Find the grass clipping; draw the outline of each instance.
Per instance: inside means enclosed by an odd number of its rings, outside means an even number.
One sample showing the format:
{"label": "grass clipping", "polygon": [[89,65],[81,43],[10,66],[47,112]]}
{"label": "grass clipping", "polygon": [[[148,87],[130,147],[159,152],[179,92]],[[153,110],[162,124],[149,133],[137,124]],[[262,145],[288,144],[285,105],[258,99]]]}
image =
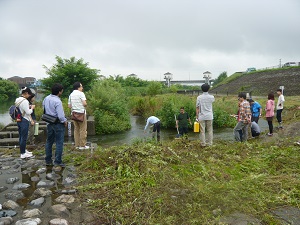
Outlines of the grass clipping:
{"label": "grass clipping", "polygon": [[218,142],[214,147],[200,148],[199,142],[195,141],[182,140],[162,144],[148,143],[137,143],[130,146],[126,145],[104,149],[98,149],[90,158],[86,158],[82,163],[79,170],[80,180],[79,188],[82,198],[86,199],[91,211],[95,213],[95,224],[217,224],[221,216],[236,212],[241,212],[253,215],[267,224],[271,223],[270,209],[284,205],[299,206],[300,187],[299,170],[300,152],[298,147],[282,142],[278,145],[260,143],[255,140],[245,143]]}

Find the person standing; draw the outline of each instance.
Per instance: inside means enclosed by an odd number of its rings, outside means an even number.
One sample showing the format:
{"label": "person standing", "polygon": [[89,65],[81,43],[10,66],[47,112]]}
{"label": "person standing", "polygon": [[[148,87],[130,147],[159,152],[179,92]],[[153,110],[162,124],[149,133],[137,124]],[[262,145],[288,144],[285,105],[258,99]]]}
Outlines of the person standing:
{"label": "person standing", "polygon": [[146,131],[149,125],[153,125],[152,136],[154,139],[155,135],[155,131],[157,134],[157,141],[160,141],[160,132],[161,124],[160,120],[156,117],[155,116],[151,116],[146,120],[146,124],[144,129],[144,133],[146,133]]}
{"label": "person standing", "polygon": [[73,91],[70,95],[68,101],[68,106],[71,110],[71,112],[84,113],[84,118],[82,122],[73,120],[74,128],[74,135],[75,147],[80,150],[89,149],[89,146],[86,145],[87,133],[87,124],[86,111],[85,109],[87,105],[86,97],[84,93],[83,92],[83,85],[79,82],[75,82],[73,85]]}
{"label": "person standing", "polygon": [[[202,95],[198,95],[196,102],[196,119],[199,121],[200,125],[200,136],[201,146],[205,147],[206,145],[211,146],[213,142],[213,109],[212,104],[215,100],[214,96],[209,94],[208,92],[210,88],[210,85],[206,84],[202,84],[201,89],[203,91]],[[206,129],[208,134],[207,143],[206,140],[205,133]]]}
{"label": "person standing", "polygon": [[276,109],[276,116],[279,126],[278,124],[278,128],[283,128],[282,123],[282,115],[281,117],[283,109],[283,104],[285,100],[284,96],[282,92],[282,89],[277,89],[278,99],[276,107],[277,111]]}
{"label": "person standing", "polygon": [[249,125],[251,122],[251,114],[250,105],[248,101],[246,99],[246,94],[244,93],[240,93],[238,96],[239,105],[238,116],[238,122],[234,129],[234,136],[236,141],[244,142],[247,141],[248,137],[248,129]]}
{"label": "person standing", "polygon": [[18,105],[19,109],[20,109],[21,115],[18,115],[17,122],[19,136],[19,140],[20,150],[21,156],[20,157],[21,159],[32,158],[33,156],[32,152],[27,151],[26,148],[26,144],[28,136],[29,127],[31,120],[31,112],[32,114],[34,107],[35,109],[35,105],[31,105],[31,108],[27,99],[32,95],[31,89],[27,87],[22,87],[21,92],[21,97],[20,97],[15,100],[15,105]]}
{"label": "person standing", "polygon": [[176,124],[176,128],[179,129],[179,133],[182,137],[183,136],[188,134],[188,122],[189,122],[191,126],[192,124],[190,118],[187,112],[185,112],[184,107],[181,107],[180,110],[180,112],[178,116],[177,115]]}
{"label": "person standing", "polygon": [[274,100],[274,95],[273,93],[269,93],[268,96],[268,102],[267,100],[265,111],[266,109],[266,119],[268,123],[269,129],[269,133],[267,135],[269,136],[273,136],[273,125],[272,121],[273,121],[275,105]]}
{"label": "person standing", "polygon": [[46,114],[57,117],[59,122],[53,123],[47,123],[47,137],[45,149],[46,155],[45,160],[47,165],[53,165],[52,156],[52,147],[55,141],[56,145],[56,149],[55,154],[54,165],[63,167],[65,166],[62,161],[63,148],[65,129],[67,125],[67,119],[66,119],[61,99],[60,98],[63,92],[63,86],[58,83],[53,85],[51,90],[52,94],[48,95],[43,101],[43,107]]}
{"label": "person standing", "polygon": [[251,120],[251,122],[256,121],[254,122],[258,123],[258,121],[262,114],[262,108],[260,104],[252,99],[249,99],[250,107],[252,115]]}
{"label": "person standing", "polygon": [[[34,134],[35,124],[36,120],[35,111],[33,108],[31,115],[31,122],[29,126],[28,141],[30,145],[34,145],[34,139],[35,141]],[[27,101],[28,100],[30,108],[32,106],[35,100],[35,94],[33,93],[28,97]]]}

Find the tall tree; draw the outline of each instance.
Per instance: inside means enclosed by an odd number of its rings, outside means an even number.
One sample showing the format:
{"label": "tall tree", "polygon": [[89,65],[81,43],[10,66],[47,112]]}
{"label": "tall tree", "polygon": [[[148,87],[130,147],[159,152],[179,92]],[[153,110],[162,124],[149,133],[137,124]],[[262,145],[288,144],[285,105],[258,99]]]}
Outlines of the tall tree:
{"label": "tall tree", "polygon": [[92,85],[100,76],[98,75],[99,71],[98,69],[93,69],[89,68],[88,63],[84,62],[82,58],[77,60],[74,56],[69,59],[63,59],[59,56],[55,56],[56,62],[49,68],[44,65],[42,66],[46,69],[46,73],[50,76],[42,80],[43,85],[46,90],[50,91],[53,84],[55,83],[59,83],[63,85],[64,89],[63,97],[67,96],[72,92],[73,88],[73,84],[77,81],[81,82],[84,86],[84,90],[87,91],[91,89]]}
{"label": "tall tree", "polygon": [[18,83],[13,82],[9,80],[3,80],[1,77],[0,82],[0,99],[1,101],[15,98],[16,97],[19,95],[19,88],[17,84]]}

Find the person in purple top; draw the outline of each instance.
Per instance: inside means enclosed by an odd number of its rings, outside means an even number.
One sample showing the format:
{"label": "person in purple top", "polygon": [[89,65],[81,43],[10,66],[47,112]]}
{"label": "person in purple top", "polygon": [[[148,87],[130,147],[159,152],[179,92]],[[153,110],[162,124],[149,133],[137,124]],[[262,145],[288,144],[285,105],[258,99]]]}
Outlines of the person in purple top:
{"label": "person in purple top", "polygon": [[57,83],[52,86],[52,94],[48,95],[43,101],[44,110],[46,114],[54,116],[58,118],[58,123],[47,123],[47,137],[45,149],[46,155],[45,160],[47,165],[53,165],[52,156],[52,147],[55,140],[56,146],[55,157],[54,161],[54,165],[57,166],[65,167],[62,161],[63,146],[64,140],[65,127],[67,126],[67,122],[60,97],[63,92],[63,86]]}

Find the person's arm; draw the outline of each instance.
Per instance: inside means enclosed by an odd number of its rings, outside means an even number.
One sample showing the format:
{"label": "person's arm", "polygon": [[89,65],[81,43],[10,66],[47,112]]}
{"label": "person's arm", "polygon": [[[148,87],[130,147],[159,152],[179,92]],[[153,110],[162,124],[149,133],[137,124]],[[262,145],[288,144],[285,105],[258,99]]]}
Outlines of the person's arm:
{"label": "person's arm", "polygon": [[71,94],[68,99],[68,109],[69,107],[71,110],[72,107],[71,101],[70,97],[71,99]]}
{"label": "person's arm", "polygon": [[82,103],[85,108],[87,105],[87,104],[86,100],[82,100]]}
{"label": "person's arm", "polygon": [[65,123],[67,120],[65,117],[65,116],[62,104],[60,101],[58,104],[57,102],[56,108],[55,106],[57,112],[58,118],[61,123]]}
{"label": "person's arm", "polygon": [[145,133],[147,128],[149,124],[149,119],[148,117],[146,125],[144,129],[144,133]]}
{"label": "person's arm", "polygon": [[20,105],[22,104],[22,107],[25,113],[25,114],[30,115],[32,114],[33,110],[35,107],[35,105],[31,105],[31,107],[29,107],[29,102],[26,100],[24,100]]}
{"label": "person's arm", "polygon": [[87,105],[87,103],[86,98],[84,93],[82,91],[81,96],[82,94],[81,99],[82,103],[85,108]]}
{"label": "person's arm", "polygon": [[176,128],[178,128],[178,124],[179,120],[176,120]]}

